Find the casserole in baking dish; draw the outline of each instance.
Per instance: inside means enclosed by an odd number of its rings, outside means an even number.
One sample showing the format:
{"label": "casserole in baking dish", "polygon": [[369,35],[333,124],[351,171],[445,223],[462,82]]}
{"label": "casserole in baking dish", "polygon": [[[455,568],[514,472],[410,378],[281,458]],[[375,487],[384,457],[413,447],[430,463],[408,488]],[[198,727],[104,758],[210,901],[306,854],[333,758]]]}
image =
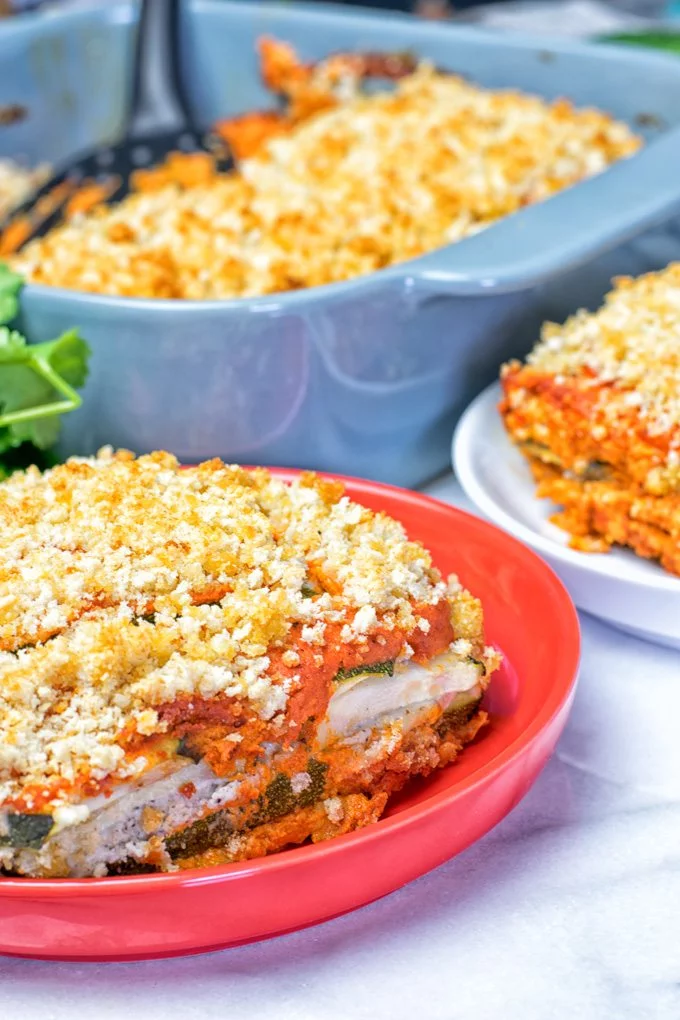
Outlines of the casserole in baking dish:
{"label": "casserole in baking dish", "polygon": [[[29,284],[21,294],[25,331],[37,340],[77,324],[94,350],[83,407],[65,423],[63,452],[91,454],[107,442],[143,451],[171,447],[184,462],[217,455],[229,460],[323,468],[415,486],[445,468],[454,420],[475,393],[496,376],[500,362],[524,352],[514,335],[518,320],[531,306],[537,286],[672,215],[680,201],[678,109],[673,99],[680,84],[680,65],[671,59],[631,49],[527,39],[391,17],[297,5],[220,3],[215,0],[191,0],[182,6],[182,59],[191,102],[204,125],[275,105],[260,79],[255,43],[264,34],[290,41],[304,62],[318,60],[335,51],[413,51],[442,69],[460,74],[486,88],[509,88],[604,110],[646,137],[645,149],[602,174],[506,218],[475,236],[355,279],[260,297],[203,301],[121,298]],[[35,40],[69,35],[82,13],[79,9],[30,22]],[[98,19],[134,23],[135,5],[116,2],[98,10]],[[26,32],[13,40],[13,49],[29,46]],[[10,38],[2,32],[0,52]]]}

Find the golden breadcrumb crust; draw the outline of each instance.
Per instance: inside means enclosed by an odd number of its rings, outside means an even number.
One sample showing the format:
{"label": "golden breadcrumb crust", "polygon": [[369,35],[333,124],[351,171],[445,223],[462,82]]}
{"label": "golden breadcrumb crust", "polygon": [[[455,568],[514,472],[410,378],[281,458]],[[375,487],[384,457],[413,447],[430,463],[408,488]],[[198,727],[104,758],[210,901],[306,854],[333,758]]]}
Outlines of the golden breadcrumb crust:
{"label": "golden breadcrumb crust", "polygon": [[[152,298],[212,299],[249,297],[348,280],[422,254],[482,230],[499,219],[606,169],[610,164],[635,152],[642,142],[626,126],[596,109],[576,109],[564,99],[551,102],[513,90],[486,90],[453,74],[441,73],[425,62],[413,68],[409,60],[386,56],[338,55],[314,66],[301,64],[287,45],[268,40],[261,47],[266,84],[288,98],[287,114],[254,113],[217,127],[242,159],[233,173],[212,174],[204,156],[175,159],[165,167],[136,175],[139,191],[110,208],[81,201],[78,214],[27,245],[11,262],[31,282],[90,292]],[[376,73],[397,79],[394,91],[362,92],[362,78]]]}

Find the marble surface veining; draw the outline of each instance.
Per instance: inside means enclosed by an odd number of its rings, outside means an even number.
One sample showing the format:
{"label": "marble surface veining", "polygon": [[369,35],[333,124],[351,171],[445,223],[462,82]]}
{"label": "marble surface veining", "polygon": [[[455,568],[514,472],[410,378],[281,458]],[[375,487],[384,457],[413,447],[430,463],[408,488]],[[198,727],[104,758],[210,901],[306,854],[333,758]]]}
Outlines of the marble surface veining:
{"label": "marble surface veining", "polygon": [[[199,957],[133,964],[58,964],[0,958],[0,1020],[213,1020],[495,1020],[680,1020],[680,654],[626,636],[590,618],[583,616],[584,662],[574,709],[557,751],[529,795],[496,829],[457,858],[379,902],[313,929],[258,944]],[[450,477],[429,488],[438,497],[464,505],[460,491]]]}

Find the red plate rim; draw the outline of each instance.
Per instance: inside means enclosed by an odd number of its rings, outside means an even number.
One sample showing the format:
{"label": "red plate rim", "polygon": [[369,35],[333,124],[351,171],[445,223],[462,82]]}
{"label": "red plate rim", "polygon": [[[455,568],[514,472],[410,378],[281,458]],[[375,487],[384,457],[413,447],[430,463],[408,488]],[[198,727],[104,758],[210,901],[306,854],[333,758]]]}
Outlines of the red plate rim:
{"label": "red plate rim", "polygon": [[[361,495],[391,495],[401,502],[446,514],[451,519],[464,518],[469,526],[494,534],[495,540],[513,548],[515,553],[541,572],[545,583],[550,586],[561,605],[560,624],[563,629],[553,682],[548,697],[528,726],[516,737],[467,776],[448,788],[367,827],[320,843],[291,849],[286,852],[239,863],[159,874],[72,879],[0,878],[0,895],[11,897],[41,897],[48,898],[114,895],[118,892],[142,894],[162,883],[165,888],[192,886],[236,880],[246,875],[264,871],[275,872],[312,858],[340,853],[347,844],[375,840],[432,813],[462,790],[473,789],[490,774],[509,764],[521,755],[524,748],[558,713],[571,696],[577,681],[581,650],[580,626],[576,609],[566,589],[556,574],[537,554],[501,529],[468,512],[424,494],[384,483],[325,472],[316,472],[322,477],[345,483],[350,496],[360,502]],[[266,469],[287,482],[304,473],[299,469],[272,467]]]}

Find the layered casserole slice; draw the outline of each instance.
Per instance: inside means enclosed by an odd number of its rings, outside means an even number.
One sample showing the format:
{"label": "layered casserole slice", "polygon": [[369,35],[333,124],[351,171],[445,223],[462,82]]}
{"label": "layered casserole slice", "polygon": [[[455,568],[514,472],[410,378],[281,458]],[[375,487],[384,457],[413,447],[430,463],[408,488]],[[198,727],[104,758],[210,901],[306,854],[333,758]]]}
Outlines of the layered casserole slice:
{"label": "layered casserole slice", "polygon": [[263,470],[247,471],[215,460],[184,471],[164,452],[142,457],[104,451],[94,460],[73,460],[42,475],[33,469],[0,485],[0,867],[8,873],[30,876],[94,876],[203,866],[264,855],[309,840],[319,841],[378,820],[390,795],[408,780],[452,761],[486,720],[480,701],[499,656],[484,644],[482,608],[453,578],[444,583],[423,547],[408,540],[400,523],[350,501],[340,484],[305,474],[289,485]]}
{"label": "layered casserole slice", "polygon": [[528,459],[538,486],[538,496],[550,499],[562,508],[551,520],[570,533],[572,547],[588,551],[607,551],[612,545],[627,546],[641,556],[659,561],[668,571],[680,575],[680,265],[634,279],[620,278],[597,313],[579,312],[562,325],[545,324],[541,340],[524,365],[512,361],[502,371],[503,398],[501,409],[509,434]]}

